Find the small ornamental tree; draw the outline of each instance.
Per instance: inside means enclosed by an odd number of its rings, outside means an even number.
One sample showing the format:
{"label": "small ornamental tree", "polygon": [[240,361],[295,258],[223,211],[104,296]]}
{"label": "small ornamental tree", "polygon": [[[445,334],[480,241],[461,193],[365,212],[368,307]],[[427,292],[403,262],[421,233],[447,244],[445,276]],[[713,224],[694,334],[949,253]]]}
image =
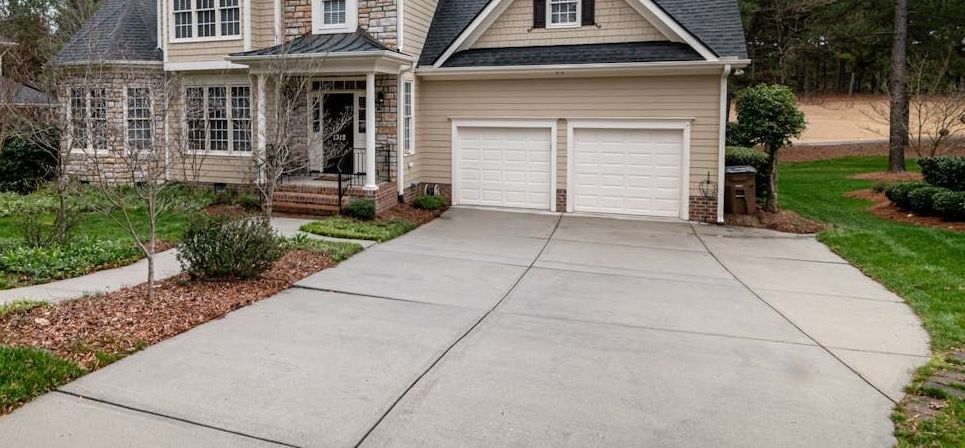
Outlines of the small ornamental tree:
{"label": "small ornamental tree", "polygon": [[736,103],[738,126],[741,132],[752,144],[763,146],[769,155],[769,178],[765,206],[767,212],[777,212],[778,206],[777,177],[778,151],[785,146],[790,146],[792,139],[800,136],[806,126],[805,115],[798,109],[796,96],[788,86],[763,84],[745,89],[737,94]]}

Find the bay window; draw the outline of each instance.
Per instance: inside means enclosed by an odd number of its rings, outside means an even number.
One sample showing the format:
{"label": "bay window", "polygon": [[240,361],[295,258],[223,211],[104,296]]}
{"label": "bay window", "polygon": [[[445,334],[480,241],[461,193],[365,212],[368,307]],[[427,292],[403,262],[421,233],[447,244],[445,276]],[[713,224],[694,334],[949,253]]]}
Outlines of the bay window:
{"label": "bay window", "polygon": [[131,87],[127,89],[126,122],[128,148],[135,150],[145,150],[152,148],[152,117],[150,91],[148,88],[140,87]]}
{"label": "bay window", "polygon": [[107,106],[106,93],[105,89],[72,88],[70,92],[70,115],[72,142],[72,149],[86,151],[103,151],[108,149],[107,145],[108,141]]}
{"label": "bay window", "polygon": [[189,149],[196,151],[206,151],[225,154],[251,154],[251,91],[249,86],[212,86],[210,87],[190,87],[185,90],[185,121],[187,125],[186,136]]}

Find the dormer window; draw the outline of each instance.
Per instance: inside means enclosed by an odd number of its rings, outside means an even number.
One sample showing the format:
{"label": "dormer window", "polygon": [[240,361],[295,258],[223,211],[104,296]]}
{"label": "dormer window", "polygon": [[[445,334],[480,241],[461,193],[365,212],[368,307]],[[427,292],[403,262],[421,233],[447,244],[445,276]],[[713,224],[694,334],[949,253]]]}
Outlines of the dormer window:
{"label": "dormer window", "polygon": [[241,33],[241,21],[240,0],[173,0],[173,17],[172,21],[174,40],[225,38],[238,38]]}
{"label": "dormer window", "polygon": [[567,27],[580,25],[580,0],[549,0],[548,5],[548,14],[549,20],[548,27]]}
{"label": "dormer window", "polygon": [[313,31],[316,34],[333,33],[350,33],[356,30],[358,20],[357,15],[358,0],[313,0],[312,16],[313,24]]}

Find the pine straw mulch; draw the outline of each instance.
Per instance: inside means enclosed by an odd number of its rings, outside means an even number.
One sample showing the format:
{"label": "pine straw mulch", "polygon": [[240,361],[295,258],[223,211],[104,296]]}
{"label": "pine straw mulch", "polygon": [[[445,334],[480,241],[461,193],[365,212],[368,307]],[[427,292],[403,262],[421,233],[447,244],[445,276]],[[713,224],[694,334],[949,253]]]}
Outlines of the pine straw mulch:
{"label": "pine straw mulch", "polygon": [[202,281],[192,280],[185,274],[159,282],[152,299],[148,298],[145,284],[115,292],[36,308],[22,314],[0,318],[0,345],[27,346],[43,349],[70,360],[89,370],[94,370],[131,353],[223,316],[232,311],[276,294],[309,275],[336,265],[326,254],[306,251],[292,251],[283,256],[269,271],[257,278],[246,280]]}
{"label": "pine straw mulch", "polygon": [[769,213],[759,209],[755,214],[749,215],[739,215],[729,214],[725,215],[725,224],[730,225],[768,229],[787,233],[804,234],[811,234],[816,233],[824,229],[824,225],[816,221],[803,217],[792,211],[786,210],[781,210],[776,213]]}
{"label": "pine straw mulch", "polygon": [[868,211],[874,215],[886,219],[922,226],[932,227],[961,232],[965,232],[965,222],[961,222],[947,221],[940,217],[925,216],[921,216],[899,209],[887,198],[885,194],[868,189],[855,191],[845,194],[849,198],[867,200],[873,202]]}
{"label": "pine straw mulch", "polygon": [[922,173],[912,172],[893,173],[887,172],[872,172],[870,173],[865,173],[849,176],[850,179],[863,180],[888,183],[903,182],[917,182],[923,180]]}
{"label": "pine straw mulch", "polygon": [[433,211],[417,209],[407,204],[400,204],[383,213],[380,218],[388,220],[397,219],[402,219],[418,226],[424,225],[438,217],[448,209],[445,208]]}

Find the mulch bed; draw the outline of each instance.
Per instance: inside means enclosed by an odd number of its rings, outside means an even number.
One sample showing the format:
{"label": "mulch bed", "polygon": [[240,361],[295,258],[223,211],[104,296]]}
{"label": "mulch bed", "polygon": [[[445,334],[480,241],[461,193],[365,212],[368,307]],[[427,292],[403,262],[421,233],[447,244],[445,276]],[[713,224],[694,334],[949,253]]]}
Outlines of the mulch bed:
{"label": "mulch bed", "polygon": [[145,284],[104,295],[87,297],[50,306],[39,307],[21,315],[0,319],[0,345],[29,346],[47,350],[91,370],[103,367],[105,359],[113,360],[169,338],[211,320],[219,318],[232,311],[273,295],[287,288],[299,280],[335,264],[324,254],[306,251],[292,251],[285,255],[267,272],[260,277],[248,280],[194,281],[184,274],[159,282],[155,289],[153,298],[149,299]]}
{"label": "mulch bed", "polygon": [[923,179],[921,173],[913,172],[894,173],[886,172],[873,172],[869,173],[865,173],[849,176],[851,179],[890,183],[901,182],[917,182]]}
{"label": "mulch bed", "polygon": [[[788,148],[781,149],[779,155],[780,162],[798,162],[824,160],[852,156],[887,156],[889,151],[888,142],[876,142],[825,144],[816,143],[812,144],[798,144]],[[965,155],[965,150],[959,149],[955,150],[945,149],[939,151],[939,155]],[[910,147],[906,152],[906,159],[918,158],[918,154]]]}
{"label": "mulch bed", "polygon": [[846,194],[848,198],[867,200],[873,202],[868,211],[875,215],[882,218],[916,225],[932,227],[961,232],[965,232],[965,222],[959,222],[947,221],[939,217],[919,216],[897,208],[883,193],[876,192],[872,190],[858,190]]}
{"label": "mulch bed", "polygon": [[748,215],[737,215],[729,214],[725,215],[725,224],[730,225],[768,229],[787,233],[804,234],[811,234],[816,233],[824,229],[824,225],[816,221],[803,217],[792,211],[786,210],[781,210],[776,213],[769,213],[759,209],[756,214]]}
{"label": "mulch bed", "polygon": [[425,224],[433,220],[442,214],[446,209],[442,209],[433,211],[417,209],[407,204],[399,204],[381,215],[380,217],[384,219],[402,219],[418,226]]}

